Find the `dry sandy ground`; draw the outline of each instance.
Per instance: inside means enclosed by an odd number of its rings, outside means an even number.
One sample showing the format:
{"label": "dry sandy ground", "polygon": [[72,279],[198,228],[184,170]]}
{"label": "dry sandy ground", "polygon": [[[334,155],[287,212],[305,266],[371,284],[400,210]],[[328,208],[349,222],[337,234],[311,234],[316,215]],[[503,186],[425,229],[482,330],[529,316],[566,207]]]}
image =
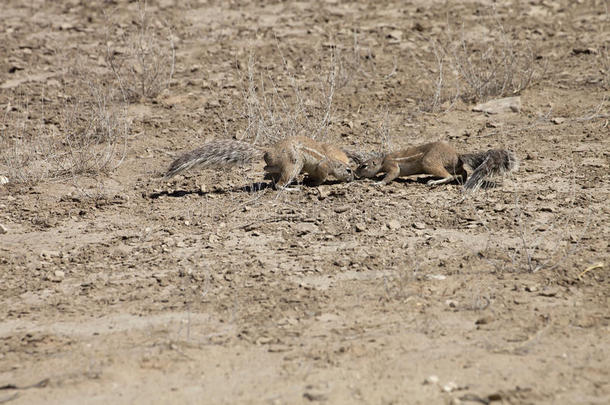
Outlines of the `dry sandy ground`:
{"label": "dry sandy ground", "polygon": [[[156,38],[174,38],[175,64],[171,85],[156,95],[129,102],[127,156],[117,170],[85,176],[49,176],[33,183],[12,180],[9,161],[0,161],[0,171],[10,182],[0,186],[0,223],[8,231],[0,236],[0,402],[18,403],[357,403],[378,404],[481,403],[604,404],[610,402],[609,285],[610,146],[608,121],[610,28],[606,1],[435,1],[158,1],[147,4]],[[354,149],[374,150],[445,139],[464,152],[506,146],[520,156],[521,168],[495,185],[464,197],[458,184],[428,187],[426,177],[402,179],[380,189],[365,180],[278,192],[262,184],[262,164],[225,171],[191,171],[166,183],[157,179],[174,157],[211,139],[253,134],[252,118],[264,113],[244,109],[266,103],[251,97],[267,90],[268,98],[311,107],[314,103],[293,98],[297,84],[303,97],[325,104],[332,83],[332,111],[317,136]],[[21,139],[16,127],[31,120],[63,130],[57,118],[83,91],[70,67],[77,61],[103,78],[114,79],[106,55],[107,43],[120,49],[121,39],[138,28],[137,2],[31,1],[4,0],[0,11],[0,105],[4,112],[2,141]],[[490,115],[471,111],[475,99],[443,100],[431,109],[440,66],[434,55],[448,36],[505,50],[505,38],[517,48],[529,43],[536,76],[521,96],[521,111]],[[270,79],[277,88],[248,90],[248,60],[256,61],[254,83]],[[267,127],[286,129],[286,118],[266,116]],[[442,67],[448,84],[456,71],[448,57]],[[342,67],[329,82],[328,66]],[[314,113],[299,118],[320,123]]]}

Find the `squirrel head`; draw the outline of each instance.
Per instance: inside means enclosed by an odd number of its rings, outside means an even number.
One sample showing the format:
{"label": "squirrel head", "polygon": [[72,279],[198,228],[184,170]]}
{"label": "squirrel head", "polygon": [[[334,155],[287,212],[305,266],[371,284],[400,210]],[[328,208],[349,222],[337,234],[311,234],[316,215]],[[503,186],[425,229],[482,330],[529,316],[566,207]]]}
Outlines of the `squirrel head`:
{"label": "squirrel head", "polygon": [[342,162],[336,162],[333,169],[333,175],[336,179],[341,181],[350,182],[354,180],[354,174],[352,168],[348,165]]}
{"label": "squirrel head", "polygon": [[374,177],[378,174],[382,167],[383,161],[383,156],[377,156],[372,158],[371,158],[360,164],[356,170],[356,176],[366,178],[370,178]]}

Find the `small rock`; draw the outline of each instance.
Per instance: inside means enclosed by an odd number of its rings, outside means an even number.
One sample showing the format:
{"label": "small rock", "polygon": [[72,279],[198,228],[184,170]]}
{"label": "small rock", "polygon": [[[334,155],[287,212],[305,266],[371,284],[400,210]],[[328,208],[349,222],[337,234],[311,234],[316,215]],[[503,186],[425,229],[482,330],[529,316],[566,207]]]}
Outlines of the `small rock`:
{"label": "small rock", "polygon": [[439,377],[435,375],[431,375],[425,379],[423,384],[426,385],[431,385],[438,384],[439,380]]}
{"label": "small rock", "polygon": [[554,297],[558,295],[560,291],[559,288],[555,287],[544,287],[539,293],[540,296],[549,297]]}
{"label": "small rock", "polygon": [[294,228],[298,236],[306,235],[307,234],[316,232],[318,230],[318,226],[312,223],[308,222],[303,222],[303,223],[296,224]]}
{"label": "small rock", "polygon": [[0,185],[4,184],[8,184],[9,183],[9,179],[5,176],[0,176]]}
{"label": "small rock", "polygon": [[557,196],[556,193],[545,194],[547,195],[540,194],[542,195],[537,196],[537,199],[541,201],[545,201],[556,200]]}
{"label": "small rock", "polygon": [[560,117],[556,117],[552,119],[551,122],[557,125],[564,123],[567,120],[564,118]]}
{"label": "small rock", "polygon": [[221,106],[221,105],[220,101],[216,99],[211,99],[213,100],[207,100],[206,105],[206,107],[211,108],[217,108]]}
{"label": "small rock", "polygon": [[412,224],[413,228],[417,229],[422,230],[426,228],[426,224],[421,222],[415,222]]}
{"label": "small rock", "polygon": [[184,220],[184,225],[189,226],[190,225],[190,221],[186,220],[185,222]]}
{"label": "small rock", "polygon": [[353,121],[347,119],[343,119],[341,122],[342,125],[347,127],[351,129],[353,129],[354,126]]}
{"label": "small rock", "polygon": [[4,234],[8,233],[8,228],[2,224],[0,224],[0,234]]}
{"label": "small rock", "polygon": [[458,385],[454,382],[448,382],[448,383],[443,385],[442,387],[442,391],[445,392],[449,393],[459,388]]}
{"label": "small rock", "polygon": [[310,391],[306,391],[303,395],[304,398],[312,402],[314,401],[318,401],[318,402],[327,400],[327,395],[321,392]]}
{"label": "small rock", "polygon": [[395,230],[400,228],[401,226],[400,222],[397,220],[391,220],[387,222],[386,226],[391,230]]}
{"label": "small rock", "polygon": [[62,281],[65,277],[65,273],[60,270],[56,270],[58,271],[48,273],[44,276],[44,280],[48,280],[49,281],[58,283]]}
{"label": "small rock", "polygon": [[486,315],[481,317],[475,321],[475,325],[483,325],[488,324],[494,321],[494,317],[491,315]]}
{"label": "small rock", "polygon": [[426,276],[429,280],[434,280],[441,281],[446,279],[447,277],[443,275],[434,274],[430,274]]}
{"label": "small rock", "polygon": [[504,212],[507,210],[508,206],[509,205],[498,203],[493,208],[494,212]]}
{"label": "small rock", "polygon": [[450,300],[450,299],[445,301],[445,304],[451,308],[456,308],[458,304],[458,302],[454,300]]}
{"label": "small rock", "polygon": [[530,292],[534,292],[538,291],[538,288],[534,285],[528,285],[525,287],[525,291]]}
{"label": "small rock", "polygon": [[326,186],[319,186],[318,189],[318,199],[321,200],[322,200],[326,198],[330,195],[330,191],[328,187]]}
{"label": "small rock", "polygon": [[366,230],[366,225],[362,223],[356,223],[354,226],[356,232],[362,232]]}
{"label": "small rock", "polygon": [[57,251],[47,250],[42,250],[40,254],[42,258],[46,258],[61,257],[61,252]]}
{"label": "small rock", "polygon": [[388,39],[390,39],[390,42],[393,43],[399,42],[402,40],[403,32],[400,30],[394,30],[390,32],[389,32],[387,36]]}
{"label": "small rock", "polygon": [[413,25],[413,29],[420,32],[428,31],[430,28],[428,23],[424,21],[418,21]]}
{"label": "small rock", "polygon": [[348,206],[338,206],[340,207],[335,207],[334,210],[335,213],[341,213],[346,212],[351,208]]}
{"label": "small rock", "polygon": [[589,47],[590,48],[575,48],[574,47],[573,52],[575,55],[584,54],[596,54],[598,53],[597,49]]}
{"label": "small rock", "polygon": [[483,112],[489,114],[497,114],[511,112],[520,112],[521,108],[521,100],[519,95],[515,97],[510,97],[493,100],[487,102],[476,105],[472,110],[476,112]]}

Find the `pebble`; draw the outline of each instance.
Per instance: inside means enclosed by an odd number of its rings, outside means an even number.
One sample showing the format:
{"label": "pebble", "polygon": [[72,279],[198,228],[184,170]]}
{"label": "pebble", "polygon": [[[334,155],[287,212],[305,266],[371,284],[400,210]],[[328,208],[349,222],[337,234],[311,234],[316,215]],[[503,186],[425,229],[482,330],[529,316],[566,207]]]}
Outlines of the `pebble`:
{"label": "pebble", "polygon": [[426,224],[421,222],[414,222],[412,226],[416,229],[418,229],[422,230],[426,228]]}
{"label": "pebble", "polygon": [[391,230],[395,230],[400,228],[401,226],[400,222],[397,220],[391,220],[387,222],[386,226]]}
{"label": "pebble", "polygon": [[0,234],[4,234],[8,233],[8,228],[2,224],[0,224]]}
{"label": "pebble", "polygon": [[553,297],[557,296],[560,292],[559,288],[555,287],[544,287],[539,293],[540,296],[549,297]]}
{"label": "pebble", "polygon": [[65,278],[65,272],[60,270],[56,270],[54,273],[54,275],[56,278],[61,280],[61,279]]}
{"label": "pebble", "polygon": [[443,385],[442,387],[442,391],[449,393],[458,389],[458,385],[454,382],[448,382],[448,383]]}
{"label": "pebble", "polygon": [[431,375],[424,380],[424,385],[429,385],[438,384],[439,380],[439,377],[435,375]]}
{"label": "pebble", "polygon": [[389,32],[386,37],[391,40],[390,43],[397,42],[401,41],[403,36],[403,32],[400,30],[393,30]]}
{"label": "pebble", "polygon": [[346,212],[351,208],[348,206],[338,206],[340,207],[335,207],[334,210],[335,213],[341,213]]}
{"label": "pebble", "polygon": [[9,179],[5,176],[0,176],[0,185],[4,184],[8,184],[9,183]]}
{"label": "pebble", "polygon": [[448,299],[448,300],[445,301],[445,304],[451,308],[456,308],[458,304],[458,302],[457,301]]}
{"label": "pebble", "polygon": [[362,223],[356,223],[354,226],[356,231],[358,232],[362,232],[366,230],[366,225]]}
{"label": "pebble", "polygon": [[299,235],[305,235],[310,233],[314,233],[318,230],[318,226],[312,223],[300,223],[296,225],[295,224],[294,228],[298,236]]}
{"label": "pebble", "polygon": [[319,200],[323,200],[329,196],[330,194],[330,189],[326,186],[318,186],[318,198]]}
{"label": "pebble", "polygon": [[44,258],[61,257],[61,252],[57,251],[49,250],[43,250],[42,252],[41,250],[40,256]]}
{"label": "pebble", "polygon": [[327,395],[321,392],[313,391],[308,391],[303,394],[304,398],[312,402],[320,402],[325,401],[328,399]]}
{"label": "pebble", "polygon": [[479,318],[475,321],[475,325],[483,325],[488,324],[494,321],[494,317],[491,315],[486,315]]}
{"label": "pebble", "polygon": [[521,108],[521,100],[519,96],[514,97],[509,97],[498,99],[493,100],[483,103],[476,105],[472,110],[476,112],[483,112],[489,114],[496,114],[510,112],[520,112]]}
{"label": "pebble", "polygon": [[572,52],[576,55],[583,54],[596,54],[598,53],[597,49],[590,47],[588,48],[574,48]]}

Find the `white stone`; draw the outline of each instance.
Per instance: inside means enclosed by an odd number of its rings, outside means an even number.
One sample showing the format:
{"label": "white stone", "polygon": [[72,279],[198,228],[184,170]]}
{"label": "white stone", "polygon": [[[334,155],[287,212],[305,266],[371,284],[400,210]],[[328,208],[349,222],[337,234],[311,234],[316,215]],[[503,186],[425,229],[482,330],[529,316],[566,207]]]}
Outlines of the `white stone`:
{"label": "white stone", "polygon": [[492,100],[487,102],[476,105],[472,110],[476,112],[483,112],[489,114],[495,114],[515,112],[520,112],[521,108],[521,100],[519,95],[515,97],[510,97]]}

